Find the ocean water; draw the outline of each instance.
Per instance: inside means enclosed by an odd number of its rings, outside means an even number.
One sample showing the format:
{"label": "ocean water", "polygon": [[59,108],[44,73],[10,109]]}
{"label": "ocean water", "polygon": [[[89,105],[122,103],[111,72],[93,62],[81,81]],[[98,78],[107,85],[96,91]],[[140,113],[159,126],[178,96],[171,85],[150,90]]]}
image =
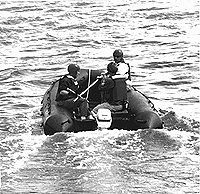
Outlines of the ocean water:
{"label": "ocean water", "polygon": [[[200,186],[199,155],[200,142],[199,129],[200,125],[199,92],[199,1],[177,0],[142,0],[117,0],[101,1],[87,0],[83,1],[70,0],[66,1],[0,1],[0,141],[0,193],[5,194],[31,193],[46,194],[74,194],[78,193],[107,194],[190,194],[199,193]],[[71,63],[76,63],[85,68],[106,68],[107,63],[112,60],[112,52],[118,48],[123,49],[124,57],[131,67],[132,84],[140,91],[149,97],[159,112],[165,124],[164,129],[158,130],[154,129],[148,130],[128,131],[121,129],[74,133],[58,133],[52,136],[45,136],[41,124],[40,110],[42,97],[52,82],[65,73],[67,65]]]}

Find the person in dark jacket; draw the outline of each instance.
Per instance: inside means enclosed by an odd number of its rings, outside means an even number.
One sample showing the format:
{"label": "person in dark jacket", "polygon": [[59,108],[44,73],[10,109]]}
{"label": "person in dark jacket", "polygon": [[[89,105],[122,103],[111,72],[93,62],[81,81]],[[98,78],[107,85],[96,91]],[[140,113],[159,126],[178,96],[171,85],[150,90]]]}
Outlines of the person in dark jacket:
{"label": "person in dark jacket", "polygon": [[79,85],[76,79],[78,75],[80,72],[80,68],[78,65],[74,64],[70,64],[68,67],[68,74],[64,75],[59,81],[59,84],[56,99],[58,105],[61,106],[62,106],[70,110],[72,110],[79,109],[80,111],[81,119],[84,120],[88,118],[89,119],[93,119],[93,118],[88,109],[88,104],[86,99],[82,97],[78,97],[77,99],[77,92],[79,88]]}
{"label": "person in dark jacket", "polygon": [[118,70],[118,69],[115,63],[113,62],[112,62],[108,64],[107,68],[107,72],[103,77],[99,86],[99,90],[101,91],[101,95],[102,103],[93,108],[92,113],[94,117],[95,117],[99,109],[103,108],[108,109],[112,112],[120,111],[123,110],[125,102],[126,102],[127,98],[127,94],[126,87],[125,78],[121,78],[113,79],[113,78],[116,74]]}

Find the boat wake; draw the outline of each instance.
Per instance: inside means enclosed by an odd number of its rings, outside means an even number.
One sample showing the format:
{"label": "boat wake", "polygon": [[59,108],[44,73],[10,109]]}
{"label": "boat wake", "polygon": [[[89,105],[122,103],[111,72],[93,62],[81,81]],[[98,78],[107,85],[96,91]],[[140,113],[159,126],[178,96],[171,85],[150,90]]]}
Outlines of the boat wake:
{"label": "boat wake", "polygon": [[[199,122],[184,118],[180,118],[173,112],[165,112],[163,118],[165,125],[163,129],[140,129],[136,131],[129,131],[121,129],[88,131],[80,132],[76,133],[72,132],[60,132],[50,136],[43,135],[33,132],[18,134],[13,135],[2,140],[0,146],[3,159],[2,164],[2,181],[4,186],[2,191],[30,191],[31,185],[35,191],[41,191],[41,185],[46,187],[45,193],[55,193],[56,189],[65,184],[65,188],[71,188],[71,184],[78,184],[77,188],[85,187],[92,191],[91,188],[102,190],[112,185],[115,191],[122,180],[125,185],[127,176],[134,182],[127,182],[127,192],[133,183],[142,186],[139,182],[146,177],[151,182],[148,182],[149,188],[158,178],[162,188],[166,183],[171,185],[171,180],[168,176],[168,172],[173,167],[180,171],[180,181],[186,176],[183,172],[184,165],[187,165],[187,176],[191,177],[190,173],[194,174],[194,180],[188,180],[192,182],[196,181],[197,174],[194,169],[198,166],[199,156],[200,140],[198,132]],[[172,178],[178,175],[174,172]],[[38,185],[33,181],[39,180]],[[9,183],[12,182],[12,189]],[[18,181],[19,177],[21,181]]]}

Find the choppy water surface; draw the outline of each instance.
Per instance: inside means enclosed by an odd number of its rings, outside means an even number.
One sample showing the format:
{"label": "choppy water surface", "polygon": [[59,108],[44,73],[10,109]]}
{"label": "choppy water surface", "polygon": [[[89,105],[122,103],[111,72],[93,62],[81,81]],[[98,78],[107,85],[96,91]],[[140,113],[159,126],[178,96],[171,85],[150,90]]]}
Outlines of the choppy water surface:
{"label": "choppy water surface", "polygon": [[[66,1],[0,1],[0,107],[0,142],[1,164],[1,193],[5,194],[14,193],[43,193],[48,194],[67,193],[71,194],[84,193],[133,194],[137,193],[164,194],[190,194],[199,193],[199,149],[200,145],[199,134],[199,61],[198,47],[199,17],[199,4],[198,0],[138,1],[134,0],[86,1],[70,0]],[[124,51],[125,59],[131,66],[133,86],[151,98],[166,124],[164,130],[140,130],[136,131],[116,130],[111,131],[107,130],[76,133],[59,133],[52,136],[45,136],[41,127],[40,104],[43,95],[53,80],[64,74],[67,64],[77,62],[83,67],[104,68],[112,58],[112,53],[115,48],[120,48]]]}

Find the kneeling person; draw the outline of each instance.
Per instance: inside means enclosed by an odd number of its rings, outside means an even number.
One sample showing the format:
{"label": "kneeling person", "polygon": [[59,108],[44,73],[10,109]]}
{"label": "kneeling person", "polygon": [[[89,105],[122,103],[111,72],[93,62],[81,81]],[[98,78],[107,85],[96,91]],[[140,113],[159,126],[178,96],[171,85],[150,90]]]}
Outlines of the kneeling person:
{"label": "kneeling person", "polygon": [[114,76],[118,70],[118,69],[115,63],[113,62],[112,62],[108,64],[107,69],[108,72],[103,77],[99,86],[99,89],[101,92],[102,103],[96,106],[92,111],[93,116],[95,116],[97,114],[98,110],[104,108],[108,109],[112,112],[120,111],[124,109],[124,105],[126,104],[127,100],[127,95],[125,78],[119,78],[113,79]]}

